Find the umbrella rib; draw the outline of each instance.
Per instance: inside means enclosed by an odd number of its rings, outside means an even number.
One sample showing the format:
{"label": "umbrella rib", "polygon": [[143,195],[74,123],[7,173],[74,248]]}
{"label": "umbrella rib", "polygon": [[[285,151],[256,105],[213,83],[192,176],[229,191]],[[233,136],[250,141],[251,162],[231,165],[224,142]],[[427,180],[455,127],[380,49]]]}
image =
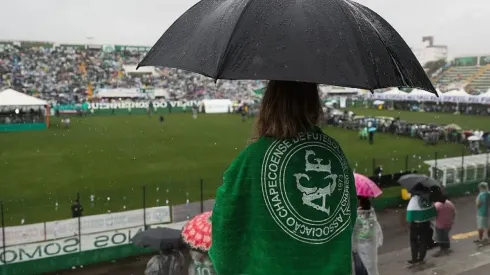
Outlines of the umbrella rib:
{"label": "umbrella rib", "polygon": [[402,81],[406,87],[410,87],[409,86],[406,80],[397,63],[393,57],[393,55],[391,51],[386,44],[384,40],[377,29],[372,23],[365,15],[363,12],[360,12],[361,16],[365,19],[365,21],[369,23],[369,24],[375,32],[381,42],[384,46],[384,47],[387,51],[396,69],[400,76]]}
{"label": "umbrella rib", "polygon": [[[344,9],[344,8],[341,3],[340,5],[340,9],[345,16],[347,16],[347,14]],[[369,84],[370,87],[374,87],[374,84],[372,83],[370,78],[368,78]],[[348,22],[348,25],[352,32],[354,32],[354,30],[350,22]],[[355,42],[357,49],[358,47],[358,52],[360,52],[360,47],[357,41]],[[361,59],[361,61],[363,64],[364,70],[366,70],[366,67],[364,63],[364,60]],[[349,5],[353,5],[349,2],[345,2],[348,3]],[[375,90],[371,89],[370,89],[372,93]],[[355,19],[355,16],[354,17]],[[357,23],[357,20],[356,21]]]}
{"label": "umbrella rib", "polygon": [[240,14],[236,23],[233,27],[233,29],[228,40],[225,50],[218,63],[217,69],[215,75],[215,79],[219,79],[223,69],[223,64],[225,64],[226,59],[231,47],[230,41],[233,36],[241,20],[251,4],[255,0],[249,0],[245,5],[245,6]]}

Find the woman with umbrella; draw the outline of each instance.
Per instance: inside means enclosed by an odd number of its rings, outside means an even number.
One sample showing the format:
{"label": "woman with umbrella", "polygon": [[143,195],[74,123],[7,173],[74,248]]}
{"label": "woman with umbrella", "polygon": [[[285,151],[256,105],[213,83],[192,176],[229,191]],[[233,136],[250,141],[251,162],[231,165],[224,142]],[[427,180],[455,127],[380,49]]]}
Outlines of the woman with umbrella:
{"label": "woman with umbrella", "polygon": [[355,275],[379,275],[377,262],[378,248],[383,244],[383,235],[381,227],[377,219],[374,209],[371,205],[370,198],[377,197],[383,193],[376,184],[366,176],[357,173],[354,174],[359,206],[357,210],[357,217],[353,235],[353,246],[355,269]]}
{"label": "woman with umbrella", "polygon": [[435,89],[408,46],[401,37],[386,21],[373,11],[353,1],[326,1],[322,0],[294,1],[246,0],[242,1],[224,0],[202,0],[187,11],[162,35],[138,66],[160,66],[177,68],[195,72],[217,79],[269,80],[258,116],[252,143],[239,154],[224,173],[223,184],[218,190],[212,218],[213,244],[209,253],[217,273],[221,275],[238,274],[258,275],[265,274],[297,275],[308,274],[328,275],[351,275],[351,241],[357,206],[353,174],[339,144],[316,127],[322,112],[317,83],[374,90],[380,88],[407,86],[423,88],[434,93]]}
{"label": "woman with umbrella", "polygon": [[[316,126],[321,116],[321,104],[317,84],[300,82],[270,81],[264,94],[251,144],[234,160],[224,175],[224,184],[218,189],[212,218],[213,242],[209,253],[218,274],[283,274],[305,274],[306,269],[310,274],[351,274],[351,246],[352,230],[355,223],[356,212],[357,204],[353,174],[346,158],[337,142],[326,135]],[[342,211],[340,206],[341,200],[346,204]]]}

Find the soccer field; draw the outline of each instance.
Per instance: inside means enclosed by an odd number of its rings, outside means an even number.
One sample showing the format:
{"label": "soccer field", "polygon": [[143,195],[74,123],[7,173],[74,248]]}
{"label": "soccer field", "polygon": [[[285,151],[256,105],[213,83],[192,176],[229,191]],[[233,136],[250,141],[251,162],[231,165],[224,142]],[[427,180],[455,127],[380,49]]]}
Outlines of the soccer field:
{"label": "soccer field", "polygon": [[[159,123],[158,118],[141,115],[93,116],[81,118],[73,118],[70,129],[56,126],[57,121],[53,120],[51,129],[45,131],[6,133],[0,134],[0,199],[4,201],[6,225],[16,225],[71,217],[70,204],[79,191],[86,215],[119,211],[144,207],[142,186],[146,185],[147,192],[146,203],[147,207],[200,200],[200,178],[204,183],[204,199],[212,198],[221,182],[223,172],[232,160],[246,145],[252,129],[252,121],[242,122],[238,115],[200,115],[197,120],[193,120],[191,114],[167,114],[164,124]],[[434,159],[436,150],[439,158],[462,155],[463,145],[441,144],[434,146],[425,146],[421,140],[392,136],[388,134],[376,134],[374,146],[360,140],[356,131],[327,127],[325,132],[340,142],[348,157],[353,169],[360,173],[371,175],[374,166],[383,166],[385,173],[396,172],[407,168],[426,172],[423,160]],[[466,117],[461,122],[461,126],[480,120],[483,129],[488,123],[488,118]],[[422,117],[434,118],[434,114],[416,113]],[[387,115],[376,110],[374,115]],[[94,203],[89,202],[92,194],[95,199]]]}

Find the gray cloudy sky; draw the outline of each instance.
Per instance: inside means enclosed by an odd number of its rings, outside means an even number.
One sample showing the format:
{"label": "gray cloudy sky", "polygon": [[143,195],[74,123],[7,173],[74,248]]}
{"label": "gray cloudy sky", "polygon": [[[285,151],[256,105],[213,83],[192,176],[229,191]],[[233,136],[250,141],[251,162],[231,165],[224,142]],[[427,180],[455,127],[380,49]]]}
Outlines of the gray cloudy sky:
{"label": "gray cloudy sky", "polygon": [[[1,0],[2,19],[4,23],[0,24],[0,39],[31,40],[53,41],[63,43],[90,43],[140,45],[152,45],[178,16],[194,4],[197,0],[32,0]],[[357,0],[380,14],[398,30],[411,47],[417,47],[423,35],[434,35],[437,44],[449,45],[450,56],[466,54],[490,54],[490,36],[488,36],[488,11],[490,11],[490,0]]]}

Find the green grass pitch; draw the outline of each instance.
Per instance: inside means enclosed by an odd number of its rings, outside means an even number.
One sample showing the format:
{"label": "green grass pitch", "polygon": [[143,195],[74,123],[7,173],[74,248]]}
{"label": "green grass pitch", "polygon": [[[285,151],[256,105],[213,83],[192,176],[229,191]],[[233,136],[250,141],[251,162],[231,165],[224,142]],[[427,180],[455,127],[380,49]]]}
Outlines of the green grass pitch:
{"label": "green grass pitch", "polygon": [[[70,204],[79,191],[86,215],[143,208],[143,197],[142,186],[146,185],[147,192],[146,203],[148,207],[197,201],[200,197],[200,178],[204,183],[204,199],[212,198],[221,182],[223,172],[236,155],[245,147],[251,134],[252,121],[242,122],[238,115],[200,115],[197,120],[193,120],[191,114],[168,114],[163,124],[159,123],[157,116],[150,117],[141,115],[92,116],[84,118],[73,118],[70,129],[55,125],[59,122],[55,118],[50,129],[43,131],[8,133],[0,133],[0,198],[4,203],[5,221],[8,226],[67,218],[71,217]],[[358,132],[328,127],[324,131],[341,143],[353,169],[360,173],[371,174],[374,157],[376,166],[381,165],[386,172],[396,172],[408,168],[426,172],[428,168],[423,165],[424,160],[433,159],[436,150],[439,158],[462,155],[462,145],[442,144],[435,146],[425,146],[421,140],[393,136],[386,134],[376,134],[374,146],[358,139]],[[489,129],[489,118],[435,114],[368,110],[362,108],[353,110],[359,114],[386,116],[400,115],[402,119],[421,121],[459,124],[465,127]],[[95,203],[91,206],[90,195],[95,195]],[[404,163],[408,155],[408,164]]]}

